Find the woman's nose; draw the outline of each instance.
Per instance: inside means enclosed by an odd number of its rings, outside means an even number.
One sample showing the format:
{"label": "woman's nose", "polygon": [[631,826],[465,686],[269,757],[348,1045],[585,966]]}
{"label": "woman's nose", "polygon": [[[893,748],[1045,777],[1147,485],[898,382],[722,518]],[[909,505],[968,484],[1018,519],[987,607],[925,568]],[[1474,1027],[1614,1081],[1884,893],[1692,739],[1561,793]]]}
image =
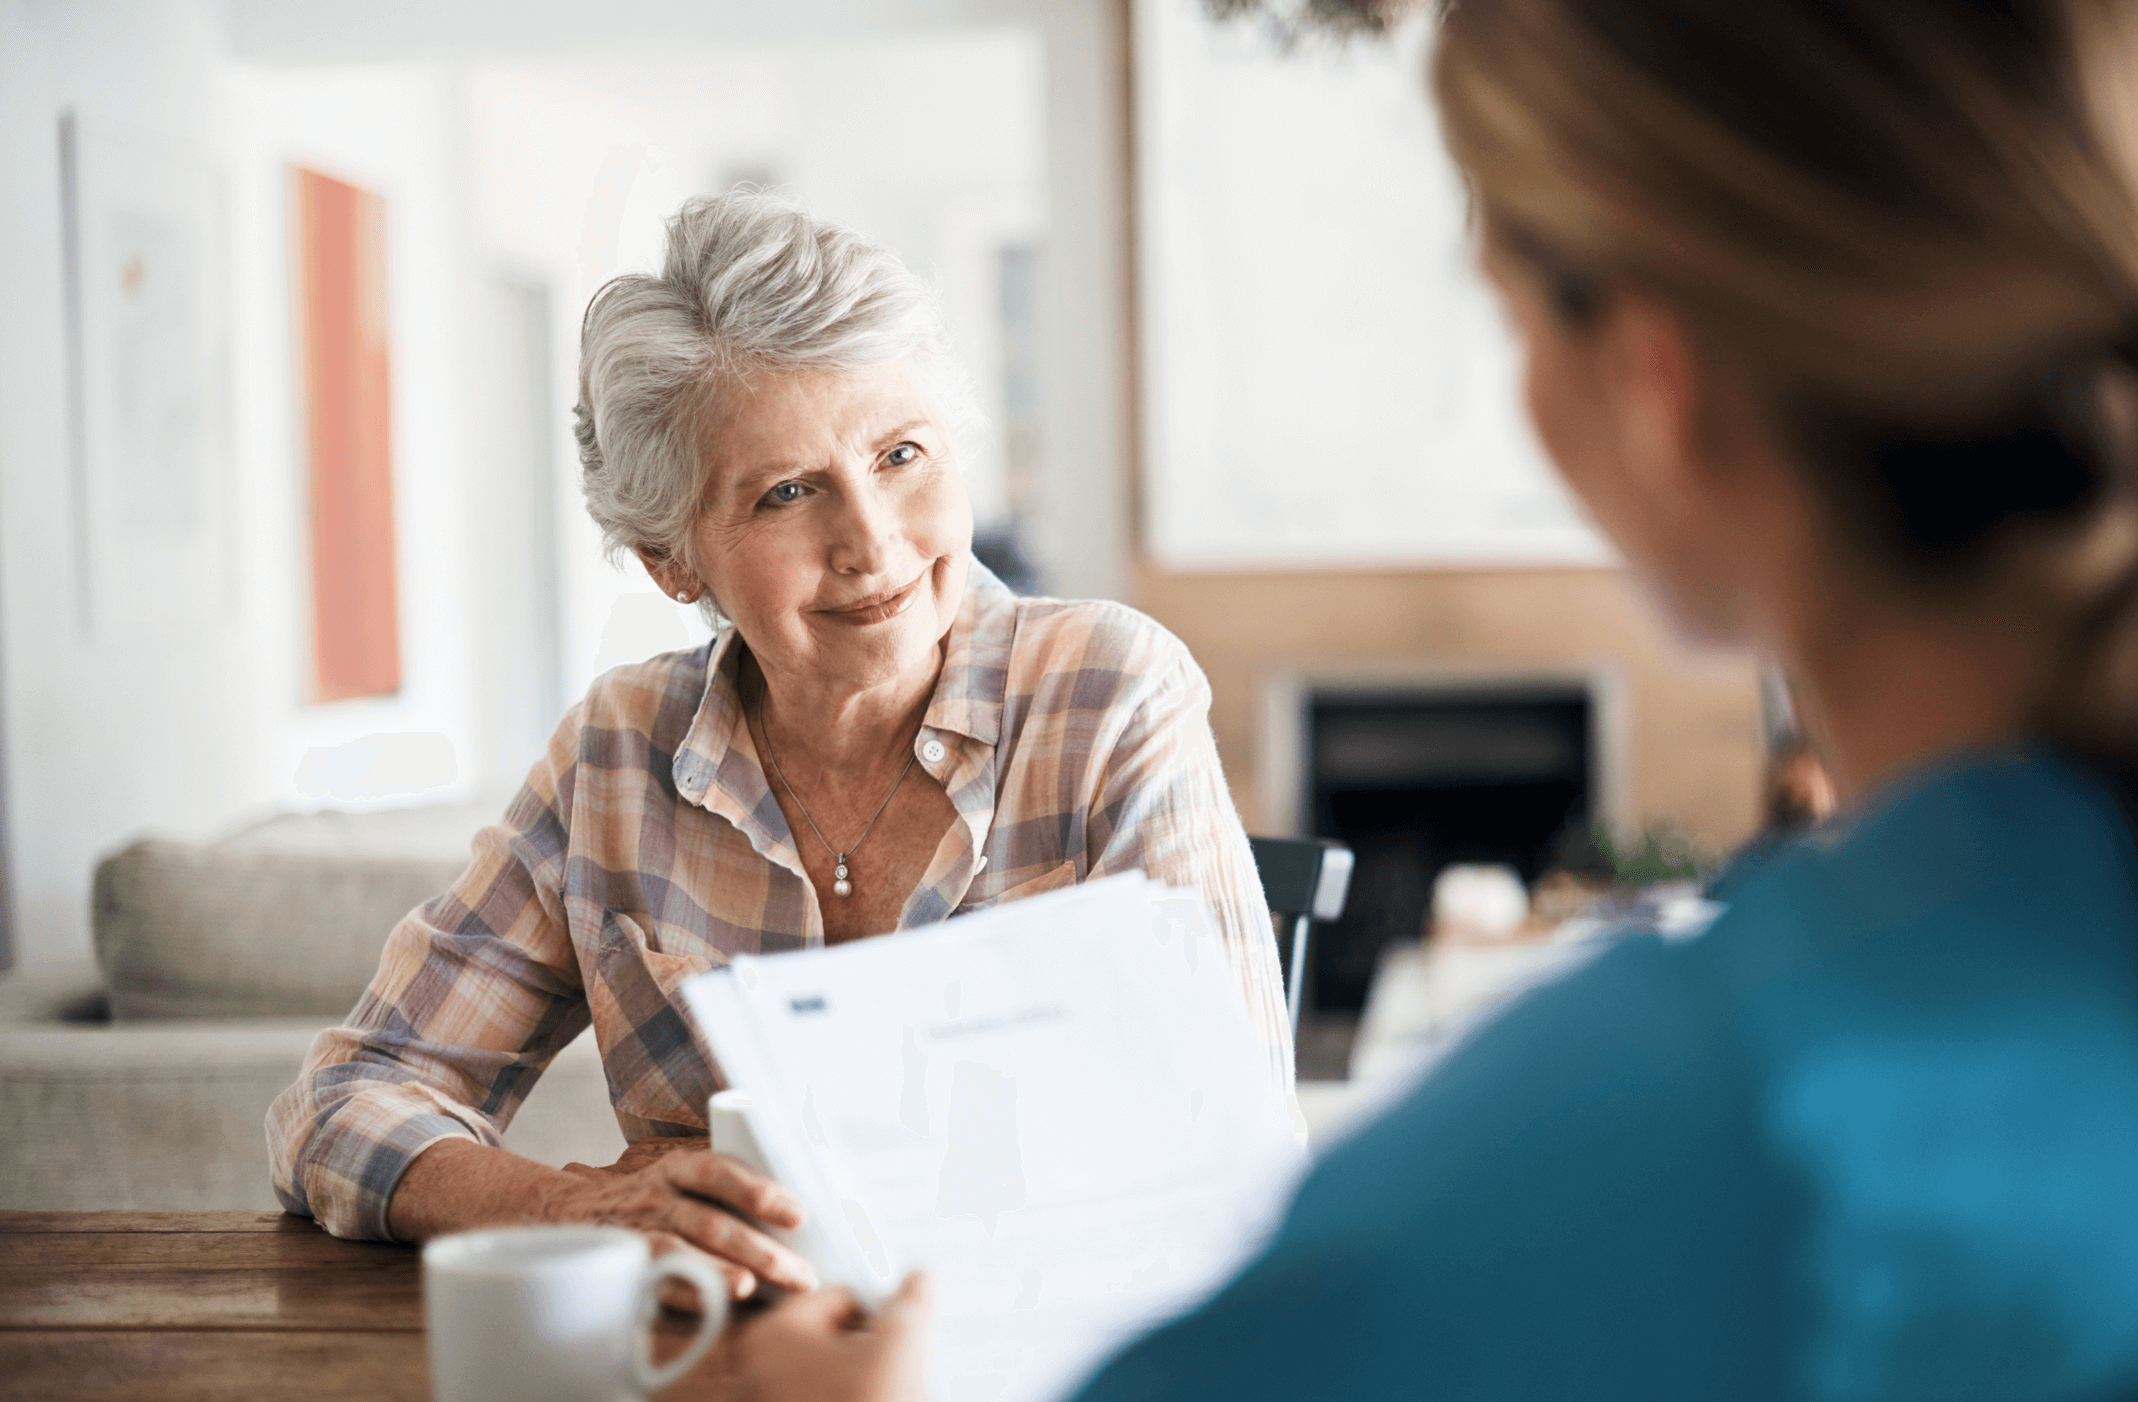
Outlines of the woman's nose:
{"label": "woman's nose", "polygon": [[892,561],[893,547],[899,535],[896,507],[872,482],[844,493],[830,544],[830,568],[841,574],[868,575],[880,573]]}

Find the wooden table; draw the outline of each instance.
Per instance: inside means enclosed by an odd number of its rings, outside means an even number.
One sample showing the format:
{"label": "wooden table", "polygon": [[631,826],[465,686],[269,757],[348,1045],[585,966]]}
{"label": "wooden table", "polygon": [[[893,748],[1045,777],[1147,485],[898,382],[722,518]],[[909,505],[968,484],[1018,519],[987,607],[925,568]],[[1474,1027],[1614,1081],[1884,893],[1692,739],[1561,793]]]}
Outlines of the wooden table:
{"label": "wooden table", "polygon": [[[405,1246],[335,1240],[307,1219],[266,1212],[0,1212],[0,1399],[299,1399],[303,1402],[421,1402],[429,1397],[418,1252]],[[724,1360],[718,1347],[694,1375],[664,1397],[717,1395]],[[690,1323],[664,1319],[662,1334],[685,1335]]]}

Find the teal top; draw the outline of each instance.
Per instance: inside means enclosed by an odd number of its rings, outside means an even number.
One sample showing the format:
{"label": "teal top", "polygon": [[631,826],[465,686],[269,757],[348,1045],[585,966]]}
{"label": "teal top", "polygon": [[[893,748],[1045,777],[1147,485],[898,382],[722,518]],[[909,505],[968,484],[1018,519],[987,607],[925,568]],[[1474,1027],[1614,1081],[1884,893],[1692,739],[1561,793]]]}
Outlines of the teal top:
{"label": "teal top", "polygon": [[1940,1399],[2138,1397],[2138,850],[2109,787],[2043,745],[1954,760],[1898,786],[1850,824],[1801,840],[1734,883],[1726,912],[1702,935],[1672,941],[1632,936],[1481,1028],[1383,1115],[1331,1151],[1305,1180],[1270,1246],[1211,1302],[1117,1356],[1082,1391],[1085,1402],[1349,1399]]}

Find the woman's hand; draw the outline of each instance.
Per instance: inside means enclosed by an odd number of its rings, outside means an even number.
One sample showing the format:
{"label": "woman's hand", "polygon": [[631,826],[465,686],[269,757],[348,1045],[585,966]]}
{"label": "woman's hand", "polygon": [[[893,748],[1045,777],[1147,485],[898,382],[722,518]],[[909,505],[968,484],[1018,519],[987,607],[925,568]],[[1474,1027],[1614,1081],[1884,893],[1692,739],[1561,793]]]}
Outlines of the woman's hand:
{"label": "woman's hand", "polygon": [[704,1138],[640,1142],[607,1169],[575,1164],[561,1170],[467,1138],[448,1138],[423,1149],[406,1168],[388,1204],[388,1228],[394,1239],[414,1243],[473,1228],[538,1223],[606,1223],[637,1228],[649,1237],[657,1253],[680,1247],[703,1251],[726,1277],[736,1298],[753,1293],[760,1279],[795,1293],[815,1289],[815,1272],[799,1255],[769,1238],[737,1214],[779,1229],[801,1225],[801,1206],[777,1183],[730,1158],[710,1152]]}
{"label": "woman's hand", "polygon": [[564,1166],[579,1184],[558,1220],[600,1221],[638,1228],[654,1239],[656,1251],[677,1246],[702,1250],[727,1277],[732,1297],[740,1299],[754,1292],[759,1278],[787,1291],[808,1292],[817,1286],[814,1271],[806,1260],[751,1226],[738,1213],[771,1227],[798,1227],[804,1219],[800,1205],[782,1186],[731,1158],[710,1151],[707,1138],[663,1138],[635,1142],[611,1167],[598,1168],[576,1163]]}
{"label": "woman's hand", "polygon": [[615,1164],[602,1168],[575,1162],[563,1165],[564,1171],[582,1177],[596,1177],[636,1172],[661,1158],[679,1151],[702,1151],[710,1149],[710,1139],[705,1136],[690,1137],[659,1137],[644,1139],[628,1145]]}
{"label": "woman's hand", "polygon": [[734,1375],[739,1395],[750,1402],[923,1402],[923,1341],[931,1306],[927,1276],[915,1271],[883,1310],[869,1316],[844,1289],[827,1289],[786,1301],[765,1315],[740,1327],[733,1338]]}

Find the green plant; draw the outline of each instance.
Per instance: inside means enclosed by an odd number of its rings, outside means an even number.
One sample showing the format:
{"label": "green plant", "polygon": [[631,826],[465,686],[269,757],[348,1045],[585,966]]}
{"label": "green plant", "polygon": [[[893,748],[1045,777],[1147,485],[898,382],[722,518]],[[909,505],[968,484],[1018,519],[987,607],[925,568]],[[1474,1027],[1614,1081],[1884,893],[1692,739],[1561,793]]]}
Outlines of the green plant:
{"label": "green plant", "polygon": [[1675,824],[1665,822],[1650,825],[1624,840],[1617,840],[1601,822],[1595,825],[1592,838],[1620,884],[1637,888],[1665,882],[1700,880],[1717,865],[1716,857]]}
{"label": "green plant", "polygon": [[1355,38],[1384,40],[1405,20],[1423,8],[1423,0],[1204,0],[1204,10],[1217,22],[1256,21],[1274,39],[1280,52],[1291,52],[1304,48],[1309,40],[1326,40],[1341,45]]}

